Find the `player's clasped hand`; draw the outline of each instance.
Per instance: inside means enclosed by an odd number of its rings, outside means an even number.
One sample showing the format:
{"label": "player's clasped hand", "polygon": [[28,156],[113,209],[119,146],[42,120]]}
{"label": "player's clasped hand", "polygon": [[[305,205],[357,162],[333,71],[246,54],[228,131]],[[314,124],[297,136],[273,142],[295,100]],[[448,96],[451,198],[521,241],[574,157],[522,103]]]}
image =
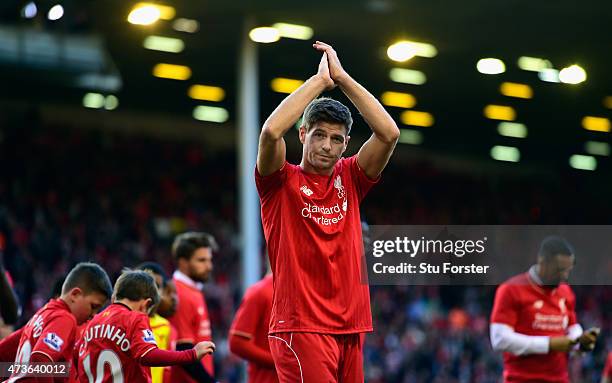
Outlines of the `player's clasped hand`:
{"label": "player's clasped hand", "polygon": [[209,341],[204,341],[197,343],[194,348],[196,351],[197,358],[200,359],[206,355],[211,354],[215,351],[216,347],[214,343]]}
{"label": "player's clasped hand", "polygon": [[319,51],[324,53],[319,66],[319,74],[321,74],[323,68],[327,63],[327,75],[333,84],[327,88],[328,90],[338,85],[341,85],[344,80],[348,75],[346,71],[343,68],[336,52],[331,45],[325,43],[317,40],[313,45],[314,48]]}

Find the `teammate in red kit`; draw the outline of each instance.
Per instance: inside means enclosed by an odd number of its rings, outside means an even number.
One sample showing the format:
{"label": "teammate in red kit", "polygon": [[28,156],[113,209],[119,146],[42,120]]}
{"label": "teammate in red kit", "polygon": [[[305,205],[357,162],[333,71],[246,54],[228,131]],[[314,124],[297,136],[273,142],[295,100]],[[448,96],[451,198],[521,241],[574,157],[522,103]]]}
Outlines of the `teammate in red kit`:
{"label": "teammate in red kit", "polygon": [[538,263],[530,268],[528,272],[516,276],[501,284],[496,292],[491,319],[490,333],[493,350],[504,352],[504,382],[553,382],[564,383],[569,382],[568,365],[568,354],[575,346],[584,351],[590,351],[594,346],[598,332],[594,329],[583,332],[582,327],[578,324],[575,311],[575,296],[570,286],[566,283],[575,261],[574,251],[571,245],[559,237],[552,236],[545,239],[541,244],[538,256]]}
{"label": "teammate in red kit", "polygon": [[273,281],[272,274],[268,274],[263,279],[247,289],[241,304],[235,316],[230,330],[229,347],[232,352],[248,361],[248,383],[273,383],[278,381],[273,359],[270,350],[268,339],[268,333],[273,293]]}
{"label": "teammate in red kit", "polygon": [[[378,180],[391,155],[399,137],[399,130],[394,121],[372,94],[350,77],[342,67],[334,49],[328,44],[317,42],[312,46],[322,54],[317,73],[284,100],[265,122],[260,135],[255,178],[261,203],[262,221],[274,279],[274,292],[270,326],[270,347],[280,382],[363,382],[362,334],[373,330],[368,286],[363,279],[363,249],[359,205],[370,189]],[[330,98],[318,98],[319,94],[338,86],[350,100],[374,132],[353,157],[342,158],[348,144],[352,120],[349,108]],[[299,132],[299,139],[303,146],[301,164],[295,165],[286,162],[286,145],[283,137],[304,113]]]}
{"label": "teammate in red kit", "polygon": [[[175,314],[168,318],[176,330],[177,336],[176,350],[190,349],[195,343],[203,341],[211,341],[212,337],[210,321],[204,295],[202,291],[202,283],[208,280],[213,268],[212,259],[212,253],[218,249],[215,239],[210,234],[199,232],[187,232],[176,237],[172,246],[172,254],[176,263],[177,269],[173,274],[173,278],[178,298],[178,303]],[[203,358],[201,362],[172,367],[172,382],[214,382],[214,374],[213,357],[210,355]]]}
{"label": "teammate in red kit", "polygon": [[608,353],[606,362],[602,375],[601,383],[612,383],[612,351]]}
{"label": "teammate in red kit", "polygon": [[[15,362],[20,363],[38,362],[42,363],[65,362],[72,362],[77,326],[88,320],[104,306],[112,294],[112,286],[106,273],[99,265],[92,263],[80,263],[73,268],[67,276],[62,288],[61,296],[57,299],[52,299],[35,314],[23,328]],[[38,378],[14,373],[7,382],[58,382],[68,381],[68,378]]]}
{"label": "teammate in red kit", "polygon": [[213,352],[215,347],[212,342],[203,342],[196,344],[194,348],[182,351],[165,351],[158,348],[149,323],[148,313],[159,303],[160,299],[155,280],[149,273],[142,271],[125,271],[116,282],[113,295],[113,304],[92,319],[84,332],[84,338],[78,350],[78,367],[79,381],[84,383],[125,382],[135,383],[151,381],[151,367],[192,363]]}

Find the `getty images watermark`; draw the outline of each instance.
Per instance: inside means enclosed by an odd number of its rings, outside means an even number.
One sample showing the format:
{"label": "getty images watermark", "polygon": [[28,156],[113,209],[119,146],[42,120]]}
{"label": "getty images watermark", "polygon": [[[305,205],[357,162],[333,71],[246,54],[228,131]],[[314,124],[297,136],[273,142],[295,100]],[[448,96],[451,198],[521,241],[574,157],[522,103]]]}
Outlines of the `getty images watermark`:
{"label": "getty images watermark", "polygon": [[402,284],[407,285],[496,285],[517,274],[528,270],[530,266],[536,263],[540,242],[549,235],[558,235],[572,243],[576,250],[576,263],[570,280],[571,284],[606,285],[612,282],[612,226],[461,226],[371,226],[364,233],[365,265],[368,283],[372,285]]}

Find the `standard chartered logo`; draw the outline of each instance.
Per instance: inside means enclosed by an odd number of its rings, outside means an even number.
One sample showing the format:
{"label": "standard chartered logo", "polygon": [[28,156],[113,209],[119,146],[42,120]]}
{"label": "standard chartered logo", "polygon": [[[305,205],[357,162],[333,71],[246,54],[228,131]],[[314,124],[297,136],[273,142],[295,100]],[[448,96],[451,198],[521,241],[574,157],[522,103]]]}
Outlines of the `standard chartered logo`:
{"label": "standard chartered logo", "polygon": [[342,209],[338,203],[337,203],[330,207],[320,206],[306,202],[304,202],[304,207],[301,211],[301,215],[305,218],[310,218],[318,224],[323,226],[327,226],[338,223],[345,217],[344,213],[346,212],[346,201],[344,199]]}

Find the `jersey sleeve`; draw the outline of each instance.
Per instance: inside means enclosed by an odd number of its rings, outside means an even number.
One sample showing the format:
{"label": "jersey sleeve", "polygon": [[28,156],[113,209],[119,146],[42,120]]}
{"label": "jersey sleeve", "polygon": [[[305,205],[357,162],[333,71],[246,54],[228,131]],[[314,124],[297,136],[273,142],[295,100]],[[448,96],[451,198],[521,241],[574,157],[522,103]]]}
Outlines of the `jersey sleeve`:
{"label": "jersey sleeve", "polygon": [[76,324],[73,317],[65,316],[58,316],[48,323],[44,328],[41,334],[32,349],[32,355],[39,353],[45,356],[50,360],[54,362],[59,362],[66,361],[64,356],[68,353],[71,355],[74,345],[76,329]]}
{"label": "jersey sleeve", "polygon": [[148,316],[144,315],[139,315],[134,320],[131,332],[130,343],[131,344],[129,352],[130,355],[133,359],[138,360],[147,353],[152,350],[158,348],[155,338],[150,326]]}
{"label": "jersey sleeve", "polygon": [[261,175],[256,167],[255,171],[255,175],[256,187],[259,195],[262,200],[266,199],[282,186],[287,177],[288,166],[288,162],[285,162],[280,169],[269,175],[263,176]]}
{"label": "jersey sleeve", "polygon": [[517,322],[518,312],[516,297],[514,296],[512,286],[508,284],[501,284],[498,288],[495,295],[494,303],[490,323],[498,323],[505,324],[513,328],[514,328]]}
{"label": "jersey sleeve", "polygon": [[357,155],[352,156],[347,159],[349,169],[351,173],[351,177],[358,196],[360,202],[363,200],[371,188],[379,182],[381,176],[379,176],[375,179],[368,178],[364,171],[360,167],[357,160]]}
{"label": "jersey sleeve", "polygon": [[264,316],[262,312],[261,312],[264,307],[257,294],[254,294],[253,290],[249,290],[245,296],[237,311],[230,330],[230,334],[242,336],[250,339],[254,337],[258,323]]}

